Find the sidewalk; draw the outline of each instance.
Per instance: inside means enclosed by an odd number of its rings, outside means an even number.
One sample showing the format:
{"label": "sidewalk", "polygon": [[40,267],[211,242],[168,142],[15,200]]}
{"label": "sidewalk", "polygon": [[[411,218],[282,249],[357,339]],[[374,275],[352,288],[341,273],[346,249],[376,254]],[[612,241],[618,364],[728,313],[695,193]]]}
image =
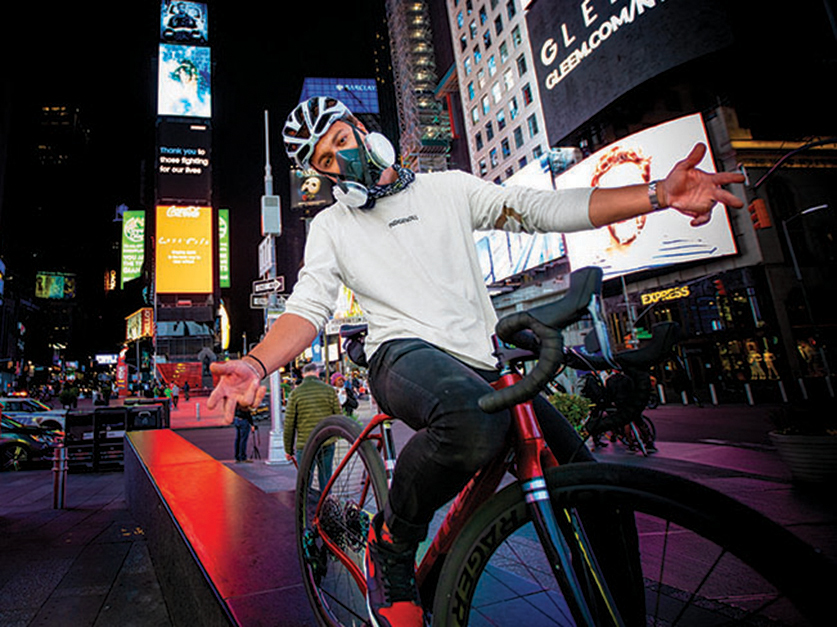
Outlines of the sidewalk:
{"label": "sidewalk", "polygon": [[[3,627],[53,626],[58,627],[167,626],[171,623],[148,552],[143,530],[132,520],[125,501],[124,477],[122,472],[70,474],[67,479],[65,510],[53,509],[53,474],[48,465],[42,468],[0,475],[0,623]],[[768,446],[737,446],[732,443],[688,443],[660,441],[658,453],[646,459],[629,453],[621,446],[611,446],[595,453],[600,459],[643,465],[679,474],[713,487],[755,508],[837,560],[837,506],[829,489],[811,491],[795,487],[775,450]],[[206,409],[207,397],[193,397],[189,402],[182,398],[171,414],[171,429],[180,429],[182,437],[199,436],[201,429],[224,426],[220,414]],[[293,491],[297,472],[291,464],[232,464],[228,466],[266,492]],[[677,412],[706,412],[707,418],[726,411],[737,418],[763,409],[746,407],[683,408],[673,405],[654,410],[654,415],[677,417]],[[409,436],[408,427],[396,422],[396,442],[403,444]],[[367,402],[361,406],[363,419],[372,414]]]}

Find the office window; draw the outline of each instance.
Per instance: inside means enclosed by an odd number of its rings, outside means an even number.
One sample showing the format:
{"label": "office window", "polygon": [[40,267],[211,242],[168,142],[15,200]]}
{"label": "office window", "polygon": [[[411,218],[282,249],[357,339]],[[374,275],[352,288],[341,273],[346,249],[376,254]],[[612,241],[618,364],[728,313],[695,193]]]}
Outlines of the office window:
{"label": "office window", "polygon": [[470,74],[472,70],[472,64],[470,56],[468,56],[464,58],[463,64],[465,71],[466,75],[470,75]]}
{"label": "office window", "polygon": [[514,171],[514,169],[512,165],[505,170],[505,174],[507,180],[509,178],[513,175]]}
{"label": "office window", "polygon": [[528,161],[526,156],[524,155],[519,159],[518,164],[518,168],[521,169],[525,167],[527,165]]}
{"label": "office window", "polygon": [[470,37],[473,41],[477,36],[477,25],[475,20],[472,20],[469,25],[469,31]]}
{"label": "office window", "polygon": [[512,67],[508,67],[504,72],[503,76],[505,88],[507,92],[512,90],[514,83],[514,79]]}
{"label": "office window", "polygon": [[493,123],[490,120],[485,126],[486,137],[486,141],[492,141],[494,137]]}
{"label": "office window", "polygon": [[488,18],[487,17],[487,13],[484,6],[482,6],[479,11],[479,13],[480,25],[484,25]]}
{"label": "office window", "polygon": [[497,36],[499,37],[503,30],[503,24],[502,15],[498,15],[495,19],[494,21],[495,31]]}
{"label": "office window", "polygon": [[470,81],[467,88],[469,100],[473,100],[475,96],[475,92],[474,83]]}
{"label": "office window", "polygon": [[483,149],[484,145],[482,134],[481,132],[477,132],[475,135],[475,142],[476,150],[479,151]]}
{"label": "office window", "polygon": [[497,166],[499,163],[498,157],[498,153],[496,148],[492,148],[489,152],[489,157],[490,163],[492,168]]}
{"label": "office window", "polygon": [[477,124],[479,121],[479,112],[477,107],[473,107],[471,110],[471,119],[473,124]]}
{"label": "office window", "polygon": [[528,68],[526,59],[525,54],[522,54],[518,57],[516,62],[519,76],[523,76],[527,72]]}
{"label": "office window", "polygon": [[524,140],[522,129],[519,125],[513,131],[513,136],[515,147],[519,149],[523,146]]}
{"label": "office window", "polygon": [[464,21],[463,14],[460,10],[457,14],[457,18],[456,19],[458,28],[462,29],[464,25]]}
{"label": "office window", "polygon": [[540,158],[543,153],[543,151],[540,145],[537,145],[533,150],[533,157],[536,161]]}
{"label": "office window", "polygon": [[472,0],[466,0],[466,9],[468,14],[470,15],[473,11],[473,7]]}
{"label": "office window", "polygon": [[485,116],[486,115],[490,112],[490,101],[488,95],[484,95],[481,102],[482,102],[482,112]]}
{"label": "office window", "polygon": [[496,113],[496,118],[498,127],[498,131],[502,131],[506,126],[505,112],[502,108]]}
{"label": "office window", "polygon": [[508,17],[510,21],[516,14],[515,0],[509,0],[506,5]]}
{"label": "office window", "polygon": [[514,47],[517,48],[522,42],[522,38],[519,25],[515,26],[511,33],[512,42]]}
{"label": "office window", "polygon": [[485,159],[481,159],[479,162],[479,171],[481,176],[485,176],[487,173],[488,167],[487,169],[487,164]]}
{"label": "office window", "polygon": [[488,65],[489,75],[491,78],[496,73],[497,69],[496,63],[494,55],[491,55],[488,60],[487,65]]}
{"label": "office window", "polygon": [[510,99],[509,106],[510,119],[513,121],[517,118],[519,111],[518,101],[516,95]]}
{"label": "office window", "polygon": [[522,93],[524,102],[524,106],[530,105],[533,101],[533,97],[531,88],[529,83],[526,83],[522,89]]}
{"label": "office window", "polygon": [[475,65],[479,65],[481,61],[482,56],[481,51],[479,47],[479,45],[477,45],[474,49],[474,63]]}
{"label": "office window", "polygon": [[527,118],[527,122],[529,130],[530,137],[534,137],[538,134],[539,130],[536,114],[533,114]]}
{"label": "office window", "polygon": [[467,49],[468,41],[467,35],[463,34],[460,38],[460,46],[461,52],[463,52]]}
{"label": "office window", "polygon": [[502,98],[502,91],[499,82],[495,82],[492,86],[491,91],[492,97],[495,104],[499,103]]}
{"label": "office window", "polygon": [[487,50],[491,45],[492,41],[491,34],[490,30],[486,30],[484,33],[483,37],[484,45]]}
{"label": "office window", "polygon": [[477,78],[478,88],[481,89],[485,87],[486,82],[485,75],[485,71],[483,67],[478,70]]}
{"label": "office window", "polygon": [[508,60],[509,56],[507,45],[504,40],[499,46],[500,58],[501,64],[503,64]]}
{"label": "office window", "polygon": [[505,159],[509,157],[511,153],[510,146],[508,139],[504,138],[501,142],[501,147],[503,158]]}

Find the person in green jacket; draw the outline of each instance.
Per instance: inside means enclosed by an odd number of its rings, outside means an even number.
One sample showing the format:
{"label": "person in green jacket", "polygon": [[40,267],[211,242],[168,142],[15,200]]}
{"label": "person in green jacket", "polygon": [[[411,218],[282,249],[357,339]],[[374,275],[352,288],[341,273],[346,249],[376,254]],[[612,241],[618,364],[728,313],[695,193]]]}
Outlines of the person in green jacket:
{"label": "person in green jacket", "polygon": [[[312,431],[321,420],[329,416],[342,414],[342,410],[335,390],[319,377],[320,369],[318,364],[308,363],[302,369],[303,380],[290,394],[285,413],[284,436],[284,447],[287,459],[301,458],[304,447]],[[332,472],[334,448],[333,444],[323,448],[317,463],[319,486],[324,487]]]}

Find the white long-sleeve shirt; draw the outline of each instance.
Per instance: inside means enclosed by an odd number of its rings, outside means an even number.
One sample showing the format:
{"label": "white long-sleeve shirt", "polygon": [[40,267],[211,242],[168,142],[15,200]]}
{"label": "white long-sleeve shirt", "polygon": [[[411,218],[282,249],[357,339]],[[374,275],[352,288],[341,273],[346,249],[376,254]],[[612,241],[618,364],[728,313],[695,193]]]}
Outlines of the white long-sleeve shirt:
{"label": "white long-sleeve shirt", "polygon": [[305,249],[304,264],[285,311],[303,317],[321,329],[332,315],[342,283],[353,291],[368,320],[366,351],[370,357],[381,344],[392,339],[421,338],[472,366],[483,368],[494,368],[490,338],[496,323],[496,315],[484,284],[472,232],[499,228],[514,232],[569,232],[592,228],[588,211],[590,189],[546,191],[517,187],[502,187],[457,170],[419,175],[407,189],[380,199],[372,210],[356,209],[337,203],[319,213],[312,221]]}

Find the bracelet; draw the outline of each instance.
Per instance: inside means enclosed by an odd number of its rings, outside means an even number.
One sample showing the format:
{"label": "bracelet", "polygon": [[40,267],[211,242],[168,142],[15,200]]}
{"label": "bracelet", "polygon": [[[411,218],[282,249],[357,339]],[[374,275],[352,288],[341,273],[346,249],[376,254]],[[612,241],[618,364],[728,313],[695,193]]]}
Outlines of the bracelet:
{"label": "bracelet", "polygon": [[243,356],[242,359],[245,357],[249,357],[260,365],[265,375],[261,378],[267,378],[268,374],[267,369],[264,364],[259,358],[249,353]]}
{"label": "bracelet", "polygon": [[658,180],[654,180],[648,184],[648,197],[653,211],[657,211],[664,210],[666,207],[661,206],[657,194],[657,186],[660,181]]}

